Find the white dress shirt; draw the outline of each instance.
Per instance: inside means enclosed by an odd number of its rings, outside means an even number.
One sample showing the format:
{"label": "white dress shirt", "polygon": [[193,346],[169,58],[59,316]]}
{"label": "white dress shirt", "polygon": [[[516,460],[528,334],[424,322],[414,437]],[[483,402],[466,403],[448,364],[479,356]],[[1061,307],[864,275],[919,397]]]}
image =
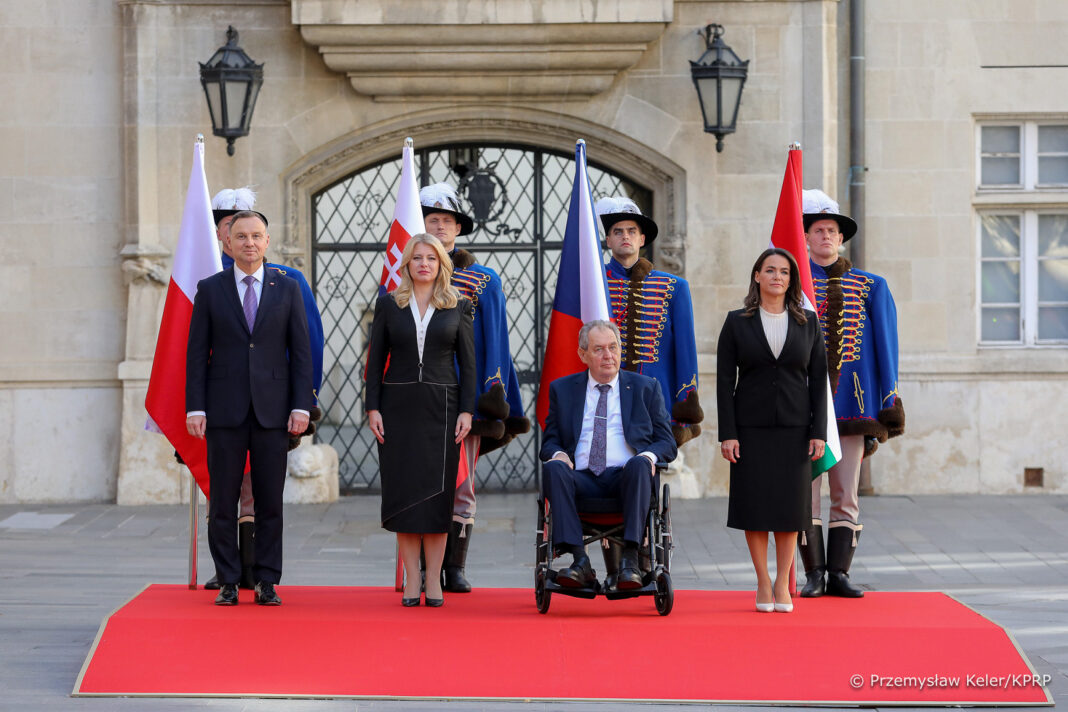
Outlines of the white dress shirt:
{"label": "white dress shirt", "polygon": [[417,342],[420,365],[422,362],[427,328],[434,313],[435,309],[433,304],[428,304],[425,314],[420,316],[417,302],[414,297],[410,297],[409,306],[414,318],[417,332]]}
{"label": "white dress shirt", "polygon": [[759,311],[763,330],[769,346],[776,359],[780,356],[786,339],[788,327],[788,311],[777,313],[769,312],[760,306]]}
{"label": "white dress shirt", "polygon": [[[606,467],[617,467],[625,465],[629,459],[635,455],[635,450],[626,441],[622,422],[619,378],[618,373],[608,384],[610,388],[607,396],[606,449]],[[597,388],[598,383],[592,376],[588,376],[583,415],[583,423],[575,452],[574,466],[576,470],[588,470],[596,408],[601,393]],[[655,467],[656,457],[652,452],[640,452]]]}

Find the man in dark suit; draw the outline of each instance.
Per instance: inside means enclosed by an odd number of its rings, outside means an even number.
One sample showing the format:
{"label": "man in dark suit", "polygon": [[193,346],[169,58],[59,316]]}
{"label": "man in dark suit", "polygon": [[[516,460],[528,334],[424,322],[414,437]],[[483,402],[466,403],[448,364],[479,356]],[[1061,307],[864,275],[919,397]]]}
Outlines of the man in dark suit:
{"label": "man in dark suit", "polygon": [[623,501],[624,529],[624,552],[616,586],[622,590],[639,588],[643,585],[637,557],[650,504],[651,481],[657,461],[671,462],[678,452],[658,380],[651,377],[620,370],[621,343],[619,330],[612,322],[594,319],[580,329],[578,354],[589,370],[554,380],[550,387],[550,401],[540,456],[543,461],[543,490],[553,510],[553,544],[558,552],[570,552],[574,559],[571,566],[558,572],[556,582],[561,586],[582,587],[592,585],[596,577],[582,544],[582,531],[576,507],[578,498],[617,497]]}
{"label": "man in dark suit", "polygon": [[221,590],[215,604],[236,605],[241,566],[237,540],[236,512],[246,456],[255,475],[251,483],[257,508],[256,563],[252,571],[256,581],[256,603],[277,606],[281,601],[273,587],[280,581],[282,560],[282,500],[289,435],[305,432],[312,402],[312,370],[307,321],[298,284],[265,266],[264,256],[270,240],[265,216],[253,210],[235,214],[227,241],[235,265],[199,282],[195,297],[188,341],[186,399],[188,432],[197,437],[206,437],[210,481],[209,544]]}

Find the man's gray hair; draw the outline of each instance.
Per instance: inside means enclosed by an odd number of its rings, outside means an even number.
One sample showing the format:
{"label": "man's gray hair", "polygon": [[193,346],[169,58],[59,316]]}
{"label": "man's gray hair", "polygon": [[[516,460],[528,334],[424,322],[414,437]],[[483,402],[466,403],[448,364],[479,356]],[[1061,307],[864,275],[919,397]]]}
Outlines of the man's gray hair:
{"label": "man's gray hair", "polygon": [[580,349],[587,350],[589,346],[589,332],[596,328],[600,328],[610,330],[615,336],[617,344],[621,346],[621,337],[620,332],[616,324],[608,320],[597,319],[584,323],[580,330],[578,337],[578,345]]}

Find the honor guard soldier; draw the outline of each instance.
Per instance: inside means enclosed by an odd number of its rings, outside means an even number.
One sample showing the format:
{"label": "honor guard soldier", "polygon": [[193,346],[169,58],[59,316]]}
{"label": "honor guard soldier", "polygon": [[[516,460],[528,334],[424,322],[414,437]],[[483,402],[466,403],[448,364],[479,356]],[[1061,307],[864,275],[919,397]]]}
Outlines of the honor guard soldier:
{"label": "honor guard soldier", "polygon": [[476,512],[474,477],[478,457],[505,445],[517,435],[530,431],[530,422],[523,414],[518,379],[510,356],[506,303],[501,280],[495,271],[477,263],[472,253],[455,247],[457,238],[473,232],[474,220],[462,210],[456,191],[445,182],[422,187],[420,198],[426,231],[441,241],[453,262],[452,285],[474,305],[474,333],[478,397],[472,428],[464,443],[465,462],[468,475],[456,488],[452,527],[449,533],[443,571],[445,591],[459,593],[470,592],[471,586],[465,575],[465,564]]}
{"label": "honor guard soldier", "polygon": [[824,546],[820,494],[823,474],[812,481],[812,527],[801,535],[799,547],[807,578],[802,597],[829,595],[854,598],[863,596],[863,591],[850,582],[849,571],[860,534],[858,488],[862,459],[874,452],[879,443],[904,432],[905,414],[898,390],[898,341],[896,307],[885,278],[854,268],[849,260],[839,255],[839,248],[857,233],[857,222],[840,212],[838,204],[821,190],[803,190],[803,217],[817,307],[828,356],[828,370],[843,458],[826,473],[830,492],[826,550]]}

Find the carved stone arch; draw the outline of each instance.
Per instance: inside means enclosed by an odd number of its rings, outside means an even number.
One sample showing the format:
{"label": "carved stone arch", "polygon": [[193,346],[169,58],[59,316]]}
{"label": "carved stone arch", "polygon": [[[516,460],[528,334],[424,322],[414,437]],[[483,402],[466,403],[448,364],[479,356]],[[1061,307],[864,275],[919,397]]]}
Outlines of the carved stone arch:
{"label": "carved stone arch", "polygon": [[281,252],[285,261],[301,268],[311,251],[311,199],[314,194],[352,173],[397,155],[406,137],[414,138],[416,149],[453,142],[487,142],[520,143],[567,152],[573,151],[577,138],[585,139],[590,160],[612,170],[649,189],[653,196],[653,216],[659,226],[659,235],[654,244],[654,257],[658,268],[685,277],[685,239],[686,173],[679,165],[645,145],[613,129],[572,116],[529,108],[483,105],[476,107],[453,107],[417,112],[358,129],[312,151],[288,169],[282,176],[285,199],[285,230]]}

